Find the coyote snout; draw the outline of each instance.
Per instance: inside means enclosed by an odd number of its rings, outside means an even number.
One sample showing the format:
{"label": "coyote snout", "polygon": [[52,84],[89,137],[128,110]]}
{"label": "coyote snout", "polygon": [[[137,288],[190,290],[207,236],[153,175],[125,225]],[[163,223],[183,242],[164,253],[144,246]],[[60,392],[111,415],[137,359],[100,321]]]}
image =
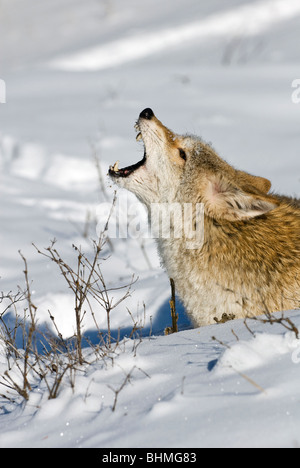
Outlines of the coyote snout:
{"label": "coyote snout", "polygon": [[[299,307],[300,299],[299,287],[300,283],[300,200],[269,193],[271,186],[270,180],[235,169],[218,156],[212,147],[196,136],[175,134],[158,120],[151,109],[144,109],[136,123],[137,139],[144,142],[144,156],[137,164],[120,169],[118,163],[110,167],[109,174],[118,185],[131,191],[147,206],[150,222],[153,211],[151,207],[155,204],[188,204],[194,207],[190,212],[191,221],[196,225],[196,206],[202,204],[204,215],[201,219],[205,239],[198,247],[191,249],[187,236],[160,236],[157,241],[160,256],[169,276],[174,279],[177,291],[195,326],[214,323],[214,318],[221,319],[223,314],[237,318]],[[172,233],[176,231],[179,217],[173,216],[170,222]]]}

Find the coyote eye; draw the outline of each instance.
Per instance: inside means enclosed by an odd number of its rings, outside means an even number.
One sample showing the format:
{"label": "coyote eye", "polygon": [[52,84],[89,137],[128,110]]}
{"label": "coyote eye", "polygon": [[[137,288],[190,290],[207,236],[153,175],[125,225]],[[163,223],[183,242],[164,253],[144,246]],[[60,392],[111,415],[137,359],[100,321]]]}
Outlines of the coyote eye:
{"label": "coyote eye", "polygon": [[185,151],[183,149],[179,148],[179,153],[181,158],[182,158],[185,162],[187,158],[186,155]]}

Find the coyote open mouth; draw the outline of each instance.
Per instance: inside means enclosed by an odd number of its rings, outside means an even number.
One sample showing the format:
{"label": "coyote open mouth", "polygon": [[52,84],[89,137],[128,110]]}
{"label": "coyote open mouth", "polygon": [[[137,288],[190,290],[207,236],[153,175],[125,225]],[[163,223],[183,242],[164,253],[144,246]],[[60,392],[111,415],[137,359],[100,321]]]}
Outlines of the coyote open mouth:
{"label": "coyote open mouth", "polygon": [[139,118],[135,124],[135,128],[138,133],[135,140],[139,141],[142,140],[144,144],[144,155],[142,159],[137,163],[127,167],[123,168],[119,168],[119,162],[117,161],[114,165],[109,167],[109,175],[116,178],[125,178],[129,176],[138,169],[146,163],[147,155],[145,142],[143,136],[143,131],[141,127],[141,123],[143,122],[152,120],[155,116],[151,108],[146,108],[140,113]]}
{"label": "coyote open mouth", "polygon": [[[114,165],[109,167],[109,175],[113,177],[119,178],[120,177],[124,178],[129,176],[130,175],[143,165],[145,164],[146,160],[146,149],[144,144],[144,155],[142,159],[138,162],[130,166],[128,166],[124,168],[119,168],[119,161],[117,161]],[[135,128],[138,133],[136,137],[137,142],[138,141],[143,140],[142,135],[138,121],[137,121],[135,125]]]}

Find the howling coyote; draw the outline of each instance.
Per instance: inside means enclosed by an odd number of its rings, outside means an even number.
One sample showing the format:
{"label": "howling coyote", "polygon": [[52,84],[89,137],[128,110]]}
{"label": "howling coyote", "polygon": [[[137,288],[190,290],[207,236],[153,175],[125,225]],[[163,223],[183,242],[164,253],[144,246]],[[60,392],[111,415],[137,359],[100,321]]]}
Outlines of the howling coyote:
{"label": "howling coyote", "polygon": [[117,163],[110,167],[109,174],[118,185],[132,191],[148,209],[150,223],[153,210],[151,206],[160,204],[193,205],[190,217],[196,227],[196,205],[201,204],[203,211],[202,222],[203,242],[192,249],[187,235],[172,236],[180,217],[174,215],[171,220],[171,236],[161,236],[157,239],[159,254],[170,278],[174,280],[177,292],[195,326],[207,325],[226,317],[238,318],[257,315],[267,312],[299,308],[300,301],[300,200],[268,193],[271,187],[269,180],[235,169],[218,156],[212,147],[196,136],[175,134],[158,120],[151,109],[144,109],[136,122],[137,140],[142,139],[145,147],[143,159],[135,164],[121,169]]}

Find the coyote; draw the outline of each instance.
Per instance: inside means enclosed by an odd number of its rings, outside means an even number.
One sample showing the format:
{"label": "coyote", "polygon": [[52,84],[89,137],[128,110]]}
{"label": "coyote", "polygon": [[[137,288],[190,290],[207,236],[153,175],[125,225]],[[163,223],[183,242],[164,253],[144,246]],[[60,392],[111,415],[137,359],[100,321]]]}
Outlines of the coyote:
{"label": "coyote", "polygon": [[[142,160],[131,166],[119,168],[118,162],[109,168],[109,174],[116,183],[134,193],[148,209],[150,222],[153,204],[200,204],[203,208],[203,220],[204,240],[199,248],[189,248],[186,236],[165,238],[161,236],[157,240],[160,257],[169,277],[174,280],[177,292],[195,326],[202,326],[221,321],[223,317],[239,318],[259,315],[264,313],[299,308],[300,301],[300,200],[269,193],[271,184],[269,180],[236,169],[220,158],[212,147],[197,136],[175,134],[161,123],[150,108],[141,112],[136,125],[137,139],[144,142],[144,155]],[[177,218],[173,216],[172,229],[176,228]],[[192,215],[194,223],[195,212],[193,208]]]}

